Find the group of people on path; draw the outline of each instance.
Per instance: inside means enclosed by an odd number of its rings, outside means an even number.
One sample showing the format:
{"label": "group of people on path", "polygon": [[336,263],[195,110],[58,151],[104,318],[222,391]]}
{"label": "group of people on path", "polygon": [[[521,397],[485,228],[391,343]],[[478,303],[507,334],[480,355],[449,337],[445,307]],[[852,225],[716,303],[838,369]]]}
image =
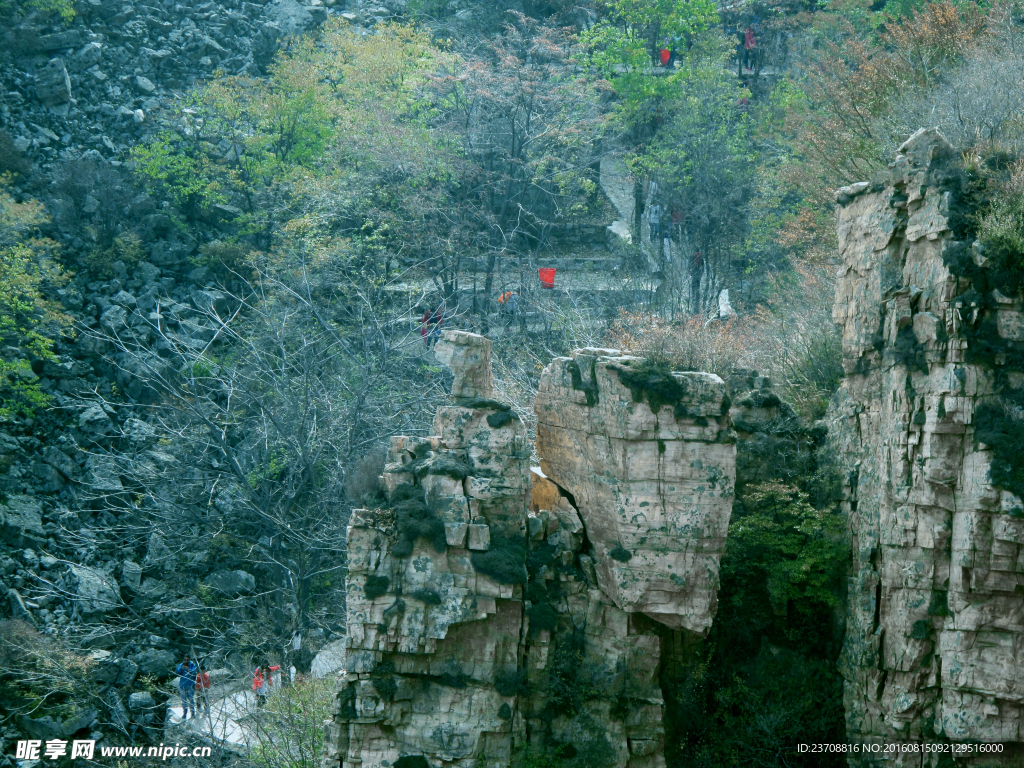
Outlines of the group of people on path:
{"label": "group of people on path", "polygon": [[[178,684],[182,707],[182,721],[187,720],[191,711],[193,719],[199,715],[196,702],[198,697],[199,707],[208,717],[210,713],[209,691],[211,686],[209,674],[201,663],[194,662],[187,654],[174,670],[179,679]],[[257,706],[261,708],[265,705],[270,689],[274,686],[273,672],[280,670],[280,665],[271,665],[267,662],[263,662],[254,671],[252,688],[257,698]]]}
{"label": "group of people on path", "polygon": [[200,706],[206,714],[210,714],[209,694],[210,684],[209,674],[201,663],[198,664],[186,655],[183,660],[175,669],[175,673],[179,678],[179,691],[183,708],[182,719],[187,721],[190,710],[194,719],[199,715],[196,706],[197,693]]}

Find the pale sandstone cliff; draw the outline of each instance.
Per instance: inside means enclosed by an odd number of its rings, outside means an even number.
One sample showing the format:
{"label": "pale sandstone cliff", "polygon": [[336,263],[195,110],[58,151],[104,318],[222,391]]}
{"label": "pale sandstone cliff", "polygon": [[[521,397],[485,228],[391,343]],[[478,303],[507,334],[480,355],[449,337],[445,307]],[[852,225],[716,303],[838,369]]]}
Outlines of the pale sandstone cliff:
{"label": "pale sandstone cliff", "polygon": [[[448,331],[437,356],[454,369],[453,407],[439,409],[429,440],[393,439],[385,478],[393,509],[356,511],[349,529],[348,669],[341,688],[339,710],[329,728],[326,764],[344,767],[508,766],[513,752],[528,747],[601,764],[654,768],[664,765],[664,705],[659,678],[710,625],[715,607],[718,568],[732,501],[736,456],[727,425],[728,404],[721,379],[701,374],[674,374],[669,384],[678,397],[653,413],[641,390],[633,393],[615,371],[642,363],[609,350],[584,350],[553,362],[544,372],[538,400],[538,445],[548,479],[536,472],[535,503],[530,507],[528,451],[520,418],[491,398],[490,342],[472,334]],[[588,371],[575,390],[572,370]]]}
{"label": "pale sandstone cliff", "polygon": [[[846,380],[833,407],[833,437],[848,475],[846,495],[854,557],[842,666],[848,734],[851,742],[999,742],[1002,752],[960,759],[959,765],[1024,766],[1024,528],[1019,499],[990,481],[993,447],[982,441],[981,414],[991,414],[1007,393],[1021,386],[1020,344],[1024,339],[1020,299],[1001,296],[987,281],[985,257],[966,234],[968,180],[951,146],[934,130],[918,132],[902,146],[887,178],[840,190],[839,237],[843,263],[837,288],[834,318],[842,327]],[[939,766],[939,756],[907,752],[883,757],[859,756],[850,765]]]}

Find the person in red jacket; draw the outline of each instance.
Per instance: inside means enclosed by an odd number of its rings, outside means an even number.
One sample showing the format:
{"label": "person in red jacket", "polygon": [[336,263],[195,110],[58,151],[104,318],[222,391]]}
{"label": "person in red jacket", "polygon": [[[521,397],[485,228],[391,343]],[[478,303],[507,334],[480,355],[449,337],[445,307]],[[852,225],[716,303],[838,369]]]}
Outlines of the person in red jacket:
{"label": "person in red jacket", "polygon": [[206,715],[210,715],[209,691],[210,687],[210,676],[204,665],[200,662],[198,673],[196,677],[196,697],[198,704],[198,708],[204,711]]}
{"label": "person in red jacket", "polygon": [[256,693],[258,706],[261,707],[266,703],[269,690],[273,685],[273,679],[271,673],[280,669],[280,665],[270,666],[265,662],[255,669],[252,690]]}

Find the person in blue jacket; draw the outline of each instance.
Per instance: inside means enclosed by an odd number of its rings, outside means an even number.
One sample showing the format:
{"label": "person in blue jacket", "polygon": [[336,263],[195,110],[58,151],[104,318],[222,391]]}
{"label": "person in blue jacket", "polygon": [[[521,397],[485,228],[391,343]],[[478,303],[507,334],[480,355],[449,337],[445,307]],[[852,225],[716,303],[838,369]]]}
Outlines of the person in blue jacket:
{"label": "person in blue jacket", "polygon": [[183,660],[174,670],[179,677],[179,691],[182,702],[183,714],[182,720],[187,720],[189,709],[191,709],[193,717],[197,716],[195,705],[195,692],[198,669],[197,665],[186,655]]}

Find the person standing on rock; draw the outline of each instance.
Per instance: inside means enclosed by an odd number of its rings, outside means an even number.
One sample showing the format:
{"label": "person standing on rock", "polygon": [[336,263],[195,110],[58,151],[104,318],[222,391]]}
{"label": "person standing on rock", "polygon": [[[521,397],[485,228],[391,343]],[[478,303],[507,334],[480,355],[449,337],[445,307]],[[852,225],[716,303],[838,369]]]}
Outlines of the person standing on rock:
{"label": "person standing on rock", "polygon": [[280,669],[280,665],[271,666],[266,661],[255,670],[252,690],[257,694],[257,706],[262,707],[265,705],[269,691],[273,684],[272,672]]}
{"label": "person standing on rock", "polygon": [[182,703],[183,712],[182,719],[187,721],[190,708],[194,719],[197,714],[195,706],[195,693],[198,668],[187,654],[175,669],[175,673],[179,678],[179,691]]}
{"label": "person standing on rock", "polygon": [[201,662],[199,665],[195,688],[199,706],[208,717],[210,714],[209,692],[210,686],[210,676]]}
{"label": "person standing on rock", "polygon": [[661,237],[661,208],[660,204],[654,203],[648,209],[648,220],[650,228],[650,241],[653,243]]}
{"label": "person standing on rock", "polygon": [[445,304],[443,302],[432,310],[428,307],[421,318],[421,336],[426,346],[430,348],[434,345],[439,338],[444,317]]}

